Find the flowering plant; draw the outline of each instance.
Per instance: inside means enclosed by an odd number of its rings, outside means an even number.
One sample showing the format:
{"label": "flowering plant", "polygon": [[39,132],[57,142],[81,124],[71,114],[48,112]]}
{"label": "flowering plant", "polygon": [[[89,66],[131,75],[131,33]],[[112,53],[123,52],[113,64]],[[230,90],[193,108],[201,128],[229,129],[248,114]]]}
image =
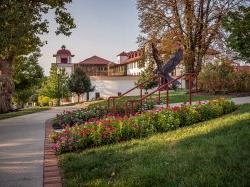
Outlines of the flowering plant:
{"label": "flowering plant", "polygon": [[109,115],[102,119],[91,120],[80,125],[80,124],[70,127],[65,128],[62,132],[55,132],[50,135],[50,140],[54,143],[53,148],[59,153],[82,150],[88,148],[108,144],[129,140],[133,138],[138,138],[145,137],[158,132],[166,132],[180,127],[189,125],[206,120],[217,117],[233,111],[237,108],[234,103],[227,100],[221,99],[219,100],[213,101],[206,104],[200,104],[193,106],[185,106],[169,108],[164,108],[157,110],[153,110],[141,113],[141,114],[138,113],[133,116],[128,117],[126,116],[119,116]]}

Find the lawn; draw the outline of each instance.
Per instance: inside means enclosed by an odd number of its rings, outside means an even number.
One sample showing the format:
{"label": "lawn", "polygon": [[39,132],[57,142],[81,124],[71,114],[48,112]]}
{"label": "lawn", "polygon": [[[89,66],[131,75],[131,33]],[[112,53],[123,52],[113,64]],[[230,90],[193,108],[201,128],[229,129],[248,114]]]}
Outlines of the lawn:
{"label": "lawn", "polygon": [[[188,94],[184,91],[170,91],[169,96],[169,103],[174,103],[189,102],[189,94]],[[229,95],[207,95],[198,93],[196,94],[194,93],[192,97],[192,101],[197,101],[210,100],[217,99],[221,97],[227,98],[231,98],[230,97]],[[124,103],[129,100],[138,99],[141,97],[137,96],[125,96],[118,99],[116,99],[116,103],[120,103],[116,105],[120,105]],[[102,101],[99,101],[84,103],[90,106],[105,105],[106,105],[108,101],[104,100],[100,100]],[[164,104],[166,103],[166,94],[163,90],[161,93],[161,103]],[[156,102],[158,98],[158,96],[159,95],[155,94],[148,98],[147,99],[147,100]]]}
{"label": "lawn", "polygon": [[67,186],[166,186],[247,186],[250,182],[250,105],[243,105],[235,112],[216,119],[186,127],[173,131],[156,135],[140,140],[134,140],[122,143],[104,146],[97,148],[90,149],[81,153],[69,153],[60,156],[60,163],[64,173],[64,185]]}
{"label": "lawn", "polygon": [[29,114],[43,111],[51,109],[48,107],[38,107],[36,108],[30,108],[24,109],[14,112],[4,113],[0,114],[0,120],[14,117],[25,115]]}

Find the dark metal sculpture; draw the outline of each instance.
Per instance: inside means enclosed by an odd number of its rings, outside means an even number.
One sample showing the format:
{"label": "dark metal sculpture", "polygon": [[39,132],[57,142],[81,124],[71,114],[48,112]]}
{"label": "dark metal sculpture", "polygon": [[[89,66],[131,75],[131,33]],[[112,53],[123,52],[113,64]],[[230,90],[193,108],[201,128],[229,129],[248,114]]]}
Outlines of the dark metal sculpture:
{"label": "dark metal sculpture", "polygon": [[[183,58],[183,49],[181,45],[179,43],[178,46],[177,50],[175,53],[168,61],[162,61],[159,56],[159,53],[157,49],[153,43],[152,44],[152,51],[153,57],[157,65],[157,68],[155,72],[156,73],[164,77],[167,82],[174,80],[169,74],[170,73],[175,69],[178,64],[180,64],[180,63]],[[171,84],[177,86],[178,84],[182,84],[178,81],[176,81]]]}

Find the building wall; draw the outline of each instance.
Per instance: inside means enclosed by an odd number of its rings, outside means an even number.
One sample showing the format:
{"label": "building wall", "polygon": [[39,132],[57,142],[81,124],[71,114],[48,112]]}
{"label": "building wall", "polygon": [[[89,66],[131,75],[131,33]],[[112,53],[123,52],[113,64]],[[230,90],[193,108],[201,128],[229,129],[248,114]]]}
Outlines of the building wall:
{"label": "building wall", "polygon": [[140,75],[141,73],[145,68],[139,68],[138,66],[138,62],[132,62],[134,63],[127,64],[127,75],[132,75],[132,76],[136,75]]}

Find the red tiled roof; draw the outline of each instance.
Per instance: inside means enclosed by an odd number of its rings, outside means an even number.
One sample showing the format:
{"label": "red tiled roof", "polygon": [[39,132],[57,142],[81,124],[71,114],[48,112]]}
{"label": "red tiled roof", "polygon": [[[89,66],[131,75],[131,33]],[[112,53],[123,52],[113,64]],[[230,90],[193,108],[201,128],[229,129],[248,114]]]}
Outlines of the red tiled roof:
{"label": "red tiled roof", "polygon": [[116,56],[127,56],[127,53],[123,51],[124,52],[122,52]]}
{"label": "red tiled roof", "polygon": [[97,56],[93,56],[91,57],[86,59],[78,63],[81,64],[96,65],[109,65],[107,64],[113,63],[103,58]]}

